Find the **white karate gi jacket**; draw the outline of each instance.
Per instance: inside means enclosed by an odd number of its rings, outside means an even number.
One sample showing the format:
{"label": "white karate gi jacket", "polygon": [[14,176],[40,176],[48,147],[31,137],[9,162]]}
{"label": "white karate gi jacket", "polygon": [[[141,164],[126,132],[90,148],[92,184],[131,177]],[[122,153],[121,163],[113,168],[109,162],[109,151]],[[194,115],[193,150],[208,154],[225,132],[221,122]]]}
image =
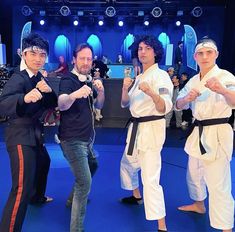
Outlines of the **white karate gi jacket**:
{"label": "white karate gi jacket", "polygon": [[[149,68],[142,74],[138,75],[133,86],[129,92],[130,102],[130,106],[129,108],[132,116],[137,118],[147,116],[158,115],[165,115],[171,110],[172,106],[172,101],[173,85],[169,76],[165,71],[160,69],[156,63]],[[165,140],[165,119],[161,119],[147,122],[139,123],[137,132],[136,141],[135,145],[137,150],[147,151],[148,149],[155,150],[162,146]],[[158,112],[152,99],[142,91],[138,89],[139,84],[144,81],[147,82],[153,90],[163,98],[165,102],[165,106],[166,110],[165,113]],[[129,143],[132,127],[132,123],[129,128],[126,142]]]}
{"label": "white karate gi jacket", "polygon": [[[206,75],[201,81],[200,78],[200,73],[191,78],[185,86],[180,92],[177,98],[178,99],[185,97],[193,87],[200,92],[200,96],[196,98],[196,100],[185,106],[184,109],[188,109],[190,107],[192,110],[193,117],[199,120],[230,117],[232,112],[232,106],[230,106],[222,95],[214,92],[204,86],[207,80],[213,77],[215,77],[227,88],[235,91],[235,77],[229,72],[225,70],[220,69],[216,64]],[[199,134],[198,127],[195,127],[193,131],[186,141],[185,148],[186,153],[190,155],[200,159],[209,161],[213,161],[217,158],[222,155],[226,155],[229,160],[231,160],[233,149],[233,130],[229,124],[218,124],[220,125],[207,126],[203,127],[203,131],[201,139],[202,144],[206,150],[206,154],[202,155],[200,151],[199,144]]]}

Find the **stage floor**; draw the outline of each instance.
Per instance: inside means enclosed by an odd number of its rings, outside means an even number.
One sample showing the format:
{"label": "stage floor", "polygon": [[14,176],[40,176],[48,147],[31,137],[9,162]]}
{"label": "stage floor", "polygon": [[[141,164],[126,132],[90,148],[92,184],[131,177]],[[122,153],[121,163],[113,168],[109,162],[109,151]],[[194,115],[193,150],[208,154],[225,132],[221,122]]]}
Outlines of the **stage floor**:
{"label": "stage floor", "polygon": [[[94,146],[98,156],[99,168],[93,179],[92,188],[89,198],[90,200],[87,207],[87,212],[85,220],[85,231],[90,232],[149,232],[157,231],[157,226],[155,221],[146,221],[144,213],[144,206],[132,206],[124,205],[119,202],[120,198],[130,195],[132,193],[122,190],[120,187],[119,168],[125,140],[125,129],[97,128],[97,138]],[[202,215],[198,215],[194,213],[184,213],[177,210],[177,207],[183,204],[191,202],[188,195],[185,177],[186,175],[187,156],[183,150],[184,140],[180,140],[181,134],[179,130],[173,129],[168,131],[166,143],[162,152],[162,166],[161,183],[164,190],[167,216],[166,218],[169,232],[209,232],[218,231],[210,228],[208,214]],[[69,232],[70,216],[70,209],[65,206],[67,196],[69,195],[74,180],[67,162],[63,156],[59,145],[53,142],[52,136],[47,135],[49,143],[46,144],[51,158],[51,166],[49,174],[47,189],[47,195],[54,198],[53,202],[40,206],[29,206],[23,228],[22,232]],[[0,191],[1,195],[0,200],[0,215],[1,215],[11,184],[9,161],[4,143],[0,141]],[[232,179],[234,185],[235,179],[235,161],[234,157],[231,163],[232,169]],[[233,188],[233,194],[235,197],[235,191]]]}

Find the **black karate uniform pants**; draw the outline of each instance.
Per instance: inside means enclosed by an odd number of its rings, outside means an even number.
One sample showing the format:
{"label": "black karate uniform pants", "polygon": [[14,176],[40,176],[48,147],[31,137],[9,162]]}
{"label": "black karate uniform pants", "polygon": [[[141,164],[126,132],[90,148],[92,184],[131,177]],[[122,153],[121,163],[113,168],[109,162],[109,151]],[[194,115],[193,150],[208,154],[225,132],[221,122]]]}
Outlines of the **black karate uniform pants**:
{"label": "black karate uniform pants", "polygon": [[36,161],[36,166],[35,185],[36,192],[32,197],[30,203],[32,204],[36,204],[45,203],[46,199],[45,194],[47,182],[48,172],[49,172],[50,164],[51,160],[46,148],[43,144],[39,144],[38,147]]}
{"label": "black karate uniform pants", "polygon": [[16,145],[18,146],[13,146],[7,147],[10,159],[11,172],[12,178],[12,186],[7,202],[3,211],[2,219],[0,225],[0,232],[20,232],[22,227],[26,212],[28,204],[34,190],[34,185],[36,169],[36,164],[37,150],[36,146]]}
{"label": "black karate uniform pants", "polygon": [[49,171],[50,163],[50,158],[46,149],[43,145],[34,146],[18,145],[16,146],[11,146],[7,148],[9,154],[10,160],[12,180],[12,188],[10,193],[5,207],[3,211],[2,219],[0,225],[0,232],[20,232],[22,227],[23,223],[25,217],[28,204],[33,201],[33,203],[45,203],[45,193],[47,181],[47,176]]}

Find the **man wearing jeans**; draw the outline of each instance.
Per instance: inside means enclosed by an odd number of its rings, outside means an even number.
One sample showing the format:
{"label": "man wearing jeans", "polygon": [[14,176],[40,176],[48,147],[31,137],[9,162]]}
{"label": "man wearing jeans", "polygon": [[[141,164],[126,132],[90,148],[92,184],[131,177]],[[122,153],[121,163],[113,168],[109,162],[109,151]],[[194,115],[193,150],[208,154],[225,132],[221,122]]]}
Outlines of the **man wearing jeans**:
{"label": "man wearing jeans", "polygon": [[93,144],[95,134],[94,129],[93,106],[93,96],[96,95],[96,108],[102,108],[104,100],[104,89],[101,81],[99,80],[92,81],[89,75],[92,65],[93,50],[89,44],[84,43],[77,46],[73,54],[74,68],[70,73],[62,78],[60,83],[58,105],[61,112],[61,120],[59,130],[59,137],[61,142],[61,146],[65,157],[68,161],[75,177],[74,196],[72,206],[70,230],[72,232],[80,232],[84,231],[83,222],[84,222],[87,200],[91,185],[91,175],[88,162],[88,156],[90,144]]}

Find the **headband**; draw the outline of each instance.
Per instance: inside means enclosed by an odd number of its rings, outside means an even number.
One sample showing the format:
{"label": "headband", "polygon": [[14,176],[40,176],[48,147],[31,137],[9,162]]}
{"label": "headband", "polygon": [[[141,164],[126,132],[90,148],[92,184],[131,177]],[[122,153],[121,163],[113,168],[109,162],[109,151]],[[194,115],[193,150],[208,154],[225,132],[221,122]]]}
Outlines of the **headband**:
{"label": "headband", "polygon": [[210,48],[216,51],[218,51],[217,48],[217,46],[212,42],[201,42],[203,43],[199,43],[196,47],[195,50],[195,54],[199,49],[204,48]]}
{"label": "headband", "polygon": [[42,49],[37,46],[30,46],[32,47],[28,47],[23,50],[23,53],[28,51],[32,51],[40,53],[45,53],[47,56],[47,51],[44,49]]}

